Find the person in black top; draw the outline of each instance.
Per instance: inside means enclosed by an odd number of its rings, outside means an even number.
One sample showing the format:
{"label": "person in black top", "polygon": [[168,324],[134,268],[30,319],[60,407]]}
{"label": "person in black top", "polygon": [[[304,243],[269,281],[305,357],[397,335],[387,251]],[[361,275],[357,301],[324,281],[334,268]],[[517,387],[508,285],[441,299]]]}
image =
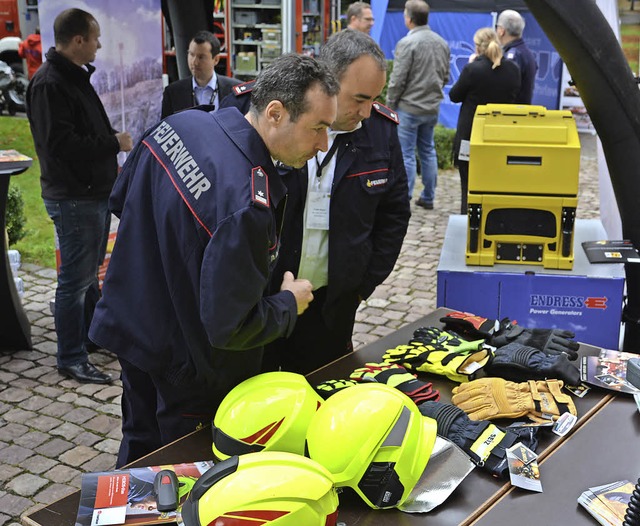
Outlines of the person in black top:
{"label": "person in black top", "polygon": [[91,64],[100,48],[100,26],[91,13],[78,9],[67,9],[59,14],[54,21],[55,46],[48,50],[45,63],[36,72],[27,89],[27,114],[40,164],[42,195],[48,214],[54,222],[59,242],[61,260],[55,299],[55,324],[58,341],[57,364],[59,373],[81,382],[105,384],[112,382],[112,377],[98,370],[88,361],[87,332],[99,294],[98,269],[105,256],[110,223],[107,201],[117,175],[117,153],[132,150],[132,139],[128,132],[117,132],[112,128],[102,103],[89,80],[95,69]]}
{"label": "person in black top", "polygon": [[468,149],[475,110],[478,105],[490,103],[513,103],[520,88],[520,70],[514,62],[505,59],[496,34],[492,28],[481,28],[474,34],[474,41],[476,53],[470,57],[470,61],[463,69],[457,81],[451,89],[449,94],[451,102],[462,102],[453,147],[453,157],[454,163],[459,169],[461,184],[461,214],[467,214],[467,197],[469,168]]}

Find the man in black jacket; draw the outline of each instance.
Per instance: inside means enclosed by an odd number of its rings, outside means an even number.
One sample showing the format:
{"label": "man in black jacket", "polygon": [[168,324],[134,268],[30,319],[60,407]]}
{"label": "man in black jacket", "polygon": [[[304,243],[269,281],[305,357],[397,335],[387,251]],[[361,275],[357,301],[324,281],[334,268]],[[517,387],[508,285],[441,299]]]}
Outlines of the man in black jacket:
{"label": "man in black jacket", "polygon": [[61,257],[55,301],[55,322],[58,341],[57,364],[59,372],[80,382],[106,384],[112,381],[111,376],[100,371],[88,361],[87,332],[99,294],[97,273],[105,255],[110,223],[110,215],[107,208],[108,198],[117,174],[117,152],[132,150],[132,137],[127,133],[113,130],[101,101],[90,83],[90,77],[96,68],[91,65],[100,46],[100,25],[89,12],[73,8],[61,12],[54,21],[55,47],[48,49],[46,62],[35,74],[27,90],[27,112],[41,169],[42,196],[48,213],[55,224]]}
{"label": "man in black jacket", "polygon": [[221,45],[216,36],[207,31],[199,31],[192,39],[189,45],[188,56],[188,63],[192,76],[172,83],[164,89],[162,103],[162,119],[176,112],[199,105],[210,105],[217,109],[221,100],[231,92],[232,87],[242,82],[236,79],[216,74],[214,67],[219,63]]}

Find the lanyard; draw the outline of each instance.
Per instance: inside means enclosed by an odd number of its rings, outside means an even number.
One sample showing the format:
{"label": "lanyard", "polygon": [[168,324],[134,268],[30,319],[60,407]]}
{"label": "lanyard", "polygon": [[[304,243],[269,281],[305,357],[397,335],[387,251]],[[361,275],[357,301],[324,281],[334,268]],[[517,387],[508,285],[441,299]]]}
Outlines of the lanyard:
{"label": "lanyard", "polygon": [[318,178],[322,177],[322,173],[325,167],[330,163],[338,148],[339,144],[339,135],[335,137],[335,138],[331,147],[326,154],[321,164],[320,161],[319,163],[317,153],[315,157],[316,165],[316,175]]}
{"label": "lanyard", "polygon": [[[217,94],[218,92],[218,86],[216,82],[216,86],[212,93],[210,100],[208,104],[213,105]],[[192,91],[193,105],[198,107],[199,103],[196,97],[196,92],[194,88]]]}

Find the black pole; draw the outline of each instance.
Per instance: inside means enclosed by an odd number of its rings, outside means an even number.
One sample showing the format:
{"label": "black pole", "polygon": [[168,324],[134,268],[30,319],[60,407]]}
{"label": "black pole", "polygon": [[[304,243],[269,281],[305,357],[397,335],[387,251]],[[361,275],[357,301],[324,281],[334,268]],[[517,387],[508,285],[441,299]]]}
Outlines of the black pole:
{"label": "black pole", "polygon": [[163,14],[171,30],[176,51],[176,58],[179,78],[186,78],[190,76],[187,60],[187,55],[189,44],[194,34],[201,30],[207,30],[213,32],[213,0],[162,0],[162,6]]}
{"label": "black pole", "polygon": [[[630,239],[636,247],[640,247],[640,94],[637,83],[619,44],[609,24],[593,0],[526,0],[526,4],[566,64],[601,141],[621,217],[624,237]],[[627,303],[624,316],[626,322],[625,329],[624,349],[636,352],[640,351],[640,265],[629,264],[625,267],[627,284]]]}

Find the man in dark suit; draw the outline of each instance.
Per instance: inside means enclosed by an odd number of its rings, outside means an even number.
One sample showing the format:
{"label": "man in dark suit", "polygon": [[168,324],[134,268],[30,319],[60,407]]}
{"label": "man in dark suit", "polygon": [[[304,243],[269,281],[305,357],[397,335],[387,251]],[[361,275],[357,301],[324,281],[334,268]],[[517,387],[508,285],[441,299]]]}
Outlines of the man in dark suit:
{"label": "man in dark suit", "polygon": [[220,42],[213,34],[207,31],[199,31],[191,40],[188,51],[188,63],[192,76],[186,79],[179,80],[167,86],[164,90],[162,104],[162,119],[178,111],[204,104],[211,105],[218,109],[220,101],[229,93],[234,85],[239,84],[239,80],[216,74],[215,67],[220,59]]}

